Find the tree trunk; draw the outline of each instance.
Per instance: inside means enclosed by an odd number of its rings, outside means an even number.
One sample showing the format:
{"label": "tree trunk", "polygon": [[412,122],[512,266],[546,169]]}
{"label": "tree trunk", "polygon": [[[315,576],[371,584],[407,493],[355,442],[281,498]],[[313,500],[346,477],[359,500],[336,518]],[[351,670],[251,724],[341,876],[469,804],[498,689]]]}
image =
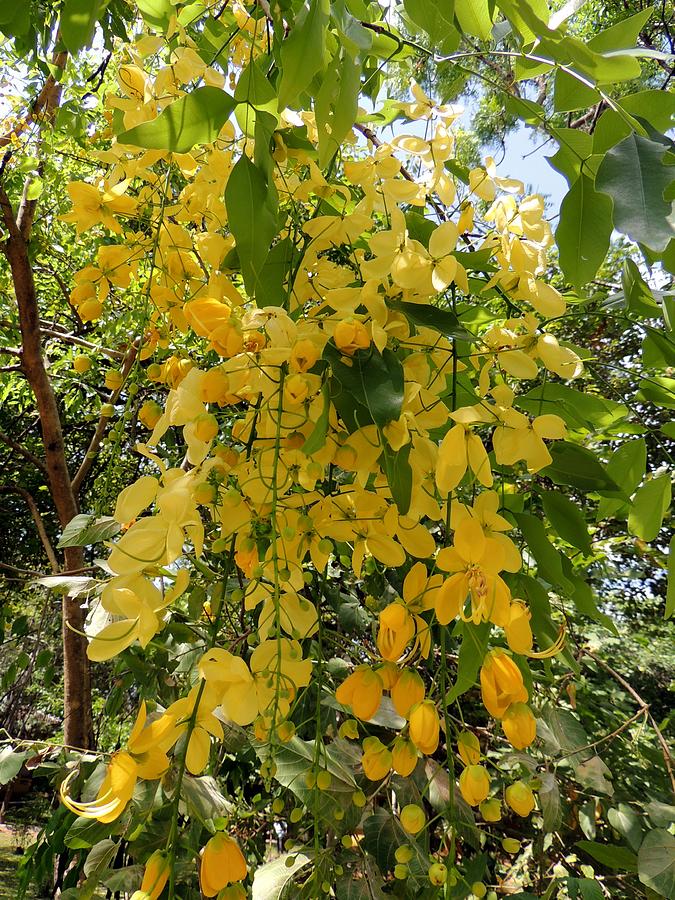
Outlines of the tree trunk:
{"label": "tree trunk", "polygon": [[[78,503],[68,470],[58,405],[44,361],[41,342],[39,310],[34,279],[28,253],[28,244],[35,204],[26,200],[26,190],[16,218],[5,190],[0,187],[0,205],[3,220],[9,236],[3,248],[11,268],[19,315],[22,339],[21,360],[22,368],[35,396],[42,432],[47,473],[52,497],[61,526],[65,526],[78,512]],[[89,664],[86,654],[86,639],[82,634],[85,617],[78,598],[66,596],[63,601],[64,704],[64,726],[65,744],[86,750],[93,746],[93,728],[91,710],[91,690]],[[65,549],[65,572],[72,572],[84,568],[83,548],[74,547]]]}

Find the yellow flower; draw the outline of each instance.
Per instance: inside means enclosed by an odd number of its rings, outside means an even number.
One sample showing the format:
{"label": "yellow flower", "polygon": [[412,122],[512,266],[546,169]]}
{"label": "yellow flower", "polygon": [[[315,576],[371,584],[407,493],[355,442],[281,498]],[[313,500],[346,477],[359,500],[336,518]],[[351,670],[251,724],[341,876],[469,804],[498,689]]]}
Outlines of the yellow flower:
{"label": "yellow flower", "polygon": [[477,736],[471,732],[463,731],[458,735],[457,741],[458,747],[458,752],[465,765],[477,765],[481,759],[480,746]]}
{"label": "yellow flower", "polygon": [[453,500],[451,507],[451,527],[455,532],[467,517],[473,517],[481,524],[487,542],[499,545],[499,551],[503,557],[503,569],[510,572],[515,572],[520,569],[522,562],[520,554],[515,544],[504,532],[512,530],[513,526],[502,516],[498,512],[500,501],[499,496],[496,491],[482,491],[470,507]]}
{"label": "yellow flower", "polygon": [[153,780],[158,778],[170,767],[166,752],[175,742],[180,733],[176,726],[175,719],[167,712],[146,727],[146,706],[143,702],[127,743],[127,750],[120,750],[113,754],[96,799],[88,803],[82,803],[71,799],[68,794],[68,788],[78,772],[74,770],[60,785],[60,796],[65,806],[80,817],[99,820],[104,823],[112,822],[121,815],[131,798],[138,778]]}
{"label": "yellow flower", "polygon": [[357,668],[338,688],[335,695],[338,702],[345,706],[351,707],[353,714],[362,720],[366,721],[372,718],[379,708],[382,699],[383,685],[379,674],[368,666],[364,665]]}
{"label": "yellow flower", "polygon": [[451,418],[458,422],[446,434],[438,449],[438,464],[436,470],[436,484],[441,494],[446,495],[459,485],[469,467],[480,483],[486,487],[492,487],[493,478],[488,455],[480,438],[471,430],[472,426],[484,420],[484,415],[478,412],[472,407],[468,407],[451,414]]}
{"label": "yellow flower", "polygon": [[222,889],[234,882],[245,880],[247,873],[246,861],[236,841],[228,835],[222,832],[217,832],[207,843],[201,852],[200,869],[199,873],[201,890],[206,897],[214,897]]}
{"label": "yellow flower", "polygon": [[530,787],[521,781],[517,781],[506,788],[505,797],[508,806],[521,817],[526,817],[533,811],[535,804],[534,795]]}
{"label": "yellow flower", "polygon": [[207,339],[217,329],[229,323],[232,314],[229,306],[215,298],[203,297],[192,300],[185,304],[184,311],[185,319],[196,334]]}
{"label": "yellow flower", "polygon": [[[453,546],[440,551],[437,558],[438,568],[455,573],[443,583],[435,597],[435,607],[438,620],[443,626],[459,615],[464,621],[476,624],[489,620],[503,626],[508,613],[510,597],[509,589],[499,575],[503,562],[503,556],[500,546],[486,539],[482,527],[476,519],[469,517],[462,521],[455,532]],[[465,613],[464,606],[468,597],[471,603],[469,614]]]}
{"label": "yellow flower", "polygon": [[414,707],[410,712],[409,727],[410,738],[420,752],[426,755],[432,754],[438,748],[440,732],[440,723],[435,704],[430,700],[425,700]]}
{"label": "yellow flower", "polygon": [[418,673],[410,669],[405,669],[400,675],[395,684],[391,690],[391,696],[395,709],[402,717],[407,718],[412,707],[423,701],[425,694],[424,682]]}
{"label": "yellow flower", "polygon": [[379,781],[386,777],[390,772],[392,765],[392,753],[375,737],[368,737],[362,742],[363,751],[361,762],[364,773],[369,780],[374,781]]}
{"label": "yellow flower", "polygon": [[536,736],[536,720],[529,706],[523,702],[517,702],[511,704],[503,715],[502,726],[506,737],[513,747],[519,750],[525,749],[533,742]]}
{"label": "yellow flower", "polygon": [[501,719],[512,703],[526,703],[528,699],[528,694],[523,682],[522,674],[510,656],[500,649],[496,648],[488,653],[480,670],[481,693],[484,705],[488,711],[493,717]]}
{"label": "yellow flower", "polygon": [[194,715],[194,724],[189,740],[186,753],[186,766],[189,772],[195,775],[201,774],[207,764],[211,746],[210,735],[222,741],[224,735],[221,723],[212,713],[218,702],[215,691],[204,690],[199,699],[199,705],[195,714],[195,707],[199,693],[199,689],[196,685],[189,693],[187,697],[180,699],[169,706],[166,713],[173,716],[179,726],[187,727],[190,720]]}
{"label": "yellow flower", "polygon": [[390,661],[398,660],[415,633],[415,622],[405,606],[400,603],[392,603],[379,613],[379,629],[377,639],[377,647],[383,659]]}
{"label": "yellow flower", "polygon": [[115,233],[121,233],[121,228],[113,214],[131,215],[137,210],[137,202],[133,199],[124,195],[129,183],[128,181],[123,181],[108,189],[105,184],[101,187],[81,182],[72,182],[67,185],[67,190],[73,203],[72,211],[60,217],[64,221],[75,223],[77,232],[79,234],[100,223]]}
{"label": "yellow flower", "polygon": [[460,791],[465,801],[471,806],[477,806],[487,798],[490,788],[490,778],[488,772],[483,766],[477,765],[469,765],[462,772],[459,778],[459,783]]}

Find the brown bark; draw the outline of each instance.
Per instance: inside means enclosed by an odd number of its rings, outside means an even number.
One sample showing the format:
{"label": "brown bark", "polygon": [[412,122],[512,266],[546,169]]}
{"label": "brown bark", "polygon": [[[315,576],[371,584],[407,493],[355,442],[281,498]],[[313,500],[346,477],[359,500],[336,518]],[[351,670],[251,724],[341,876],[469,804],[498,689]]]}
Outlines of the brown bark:
{"label": "brown bark", "polygon": [[[16,217],[6,192],[0,186],[0,211],[9,236],[3,247],[11,269],[19,316],[22,341],[21,356],[22,369],[34,393],[41,424],[47,473],[52,497],[61,525],[65,526],[78,512],[77,497],[73,490],[67,465],[61,424],[57,402],[45,364],[42,350],[38,301],[28,250],[28,244],[36,203],[27,200],[25,192]],[[64,726],[65,744],[84,749],[93,746],[93,727],[91,713],[91,691],[89,665],[86,653],[86,638],[80,634],[84,627],[84,612],[77,597],[65,597],[63,601],[64,705]],[[65,549],[65,572],[84,568],[84,557],[82,548]]]}

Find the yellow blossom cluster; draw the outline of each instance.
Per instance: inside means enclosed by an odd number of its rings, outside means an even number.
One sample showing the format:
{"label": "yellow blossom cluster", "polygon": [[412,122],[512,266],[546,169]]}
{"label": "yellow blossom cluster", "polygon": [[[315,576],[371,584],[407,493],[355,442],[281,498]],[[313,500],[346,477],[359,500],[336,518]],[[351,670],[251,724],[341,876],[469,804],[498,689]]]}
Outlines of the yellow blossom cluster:
{"label": "yellow blossom cluster", "polygon": [[[326,610],[321,589],[338,563],[348,566],[357,582],[374,568],[399,573],[402,592],[379,609],[374,639],[337,690],[336,701],[360,719],[353,736],[377,714],[386,691],[404,725],[389,746],[367,731],[362,743],[361,768],[370,781],[411,773],[419,760],[451,740],[438,692],[421,663],[437,658],[439,630],[457,622],[467,630],[492,625],[495,643],[479,672],[483,701],[513,747],[524,750],[536,736],[522,675],[512,656],[534,652],[528,605],[512,595],[505,577],[520,570],[521,560],[498,489],[504,467],[535,474],[552,462],[547,442],[565,438],[565,422],[553,413],[532,417],[519,407],[518,382],[536,378],[540,367],[564,380],[581,374],[578,355],[545,330],[544,318],[563,314],[566,300],[543,279],[551,234],[541,197],[526,196],[521,183],[497,176],[493,160],[471,170],[464,185],[444,165],[455,156],[454,107],[436,107],[415,84],[413,102],[400,104],[403,116],[429,121],[427,137],[401,133],[389,141],[358,145],[331,178],[318,169],[312,145],[316,130],[312,114],[283,110],[276,116],[268,183],[280,206],[274,247],[292,247],[274,301],[269,286],[250,291],[238,273],[247,247],[235,234],[225,192],[238,160],[253,158],[254,145],[246,131],[227,122],[214,142],[182,154],[115,143],[100,156],[109,165],[106,183],[70,185],[73,210],[65,217],[81,231],[99,227],[120,241],[101,248],[96,264],[79,272],[71,300],[84,320],[98,319],[105,303],[142,302],[147,313],[143,359],[149,384],[167,386],[162,403],[146,400],[139,417],[150,433],[137,448],[146,460],[145,473],[119,495],[114,515],[123,532],[112,544],[100,606],[108,623],[90,634],[89,655],[94,662],[110,659],[136,642],[145,649],[183,603],[190,581],[214,565],[240,583],[208,608],[211,637],[203,643],[197,683],[147,725],[144,704],[125,748],[112,757],[97,799],[89,804],[68,799],[69,779],[62,786],[63,799],[77,814],[111,822],[129,803],[137,778],[162,778],[182,737],[185,766],[191,774],[202,774],[225,723],[251,728],[255,739],[275,744],[293,735],[293,707],[314,676],[315,643]],[[150,121],[195,78],[221,88],[225,78],[190,47],[182,47],[152,76],[142,59],[154,49],[142,44],[118,73],[121,95],[109,102],[127,129]],[[207,897],[247,875],[245,861],[231,838],[218,832],[202,851],[200,884]],[[490,779],[473,736],[460,737],[461,793],[491,821]],[[235,73],[259,44],[252,20],[245,16],[231,54]],[[506,309],[472,332],[460,325],[462,314],[507,300]],[[245,638],[222,643],[223,607],[238,606]],[[506,802],[521,816],[534,807],[529,786],[518,782],[507,789]]]}

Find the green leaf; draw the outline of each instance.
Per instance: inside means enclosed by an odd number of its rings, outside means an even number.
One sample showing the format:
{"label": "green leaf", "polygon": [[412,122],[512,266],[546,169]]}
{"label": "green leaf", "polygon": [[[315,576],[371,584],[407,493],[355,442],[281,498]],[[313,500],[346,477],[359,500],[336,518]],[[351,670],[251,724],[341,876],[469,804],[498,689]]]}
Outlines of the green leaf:
{"label": "green leaf", "polygon": [[321,414],[317,420],[311,433],[301,448],[306,455],[310,456],[319,450],[325,445],[329,427],[330,403],[328,388],[325,383],[322,387],[322,392],[324,403]]}
{"label": "green leaf", "polygon": [[552,464],[541,470],[540,474],[551,479],[556,484],[573,486],[586,493],[593,492],[616,494],[622,494],[621,489],[614,479],[610,477],[606,469],[598,460],[595,454],[586,448],[564,441],[558,441],[548,446],[553,460]]}
{"label": "green leaf", "polygon": [[284,306],[288,298],[288,292],[287,283],[294,270],[299,258],[299,252],[290,237],[284,237],[273,245],[261,270],[259,278],[260,288],[260,306]]}
{"label": "green leaf", "polygon": [[654,128],[663,133],[675,127],[675,92],[652,89],[633,93],[621,98],[620,106],[630,114],[639,115],[649,121]]}
{"label": "green leaf", "polygon": [[603,793],[613,797],[614,791],[614,787],[610,779],[612,774],[609,769],[598,755],[592,757],[588,760],[579,764],[575,768],[575,777],[580,784],[590,788],[597,793]]}
{"label": "green leaf", "polygon": [[214,141],[229,118],[236,105],[234,98],[222,90],[213,86],[204,86],[196,89],[186,96],[174,101],[161,112],[154,120],[140,124],[118,135],[117,139],[119,143],[150,149],[166,150],[178,153],[187,153],[197,144],[205,144]]}
{"label": "green leaf", "polygon": [[609,823],[618,833],[622,835],[632,849],[636,851],[638,850],[643,839],[643,832],[641,823],[641,819],[627,803],[619,803],[618,807],[609,810],[607,816]]}
{"label": "green leaf", "polygon": [[663,369],[675,366],[675,342],[665,333],[650,328],[645,338],[642,343],[642,357],[643,365],[648,368],[659,368]]}
{"label": "green leaf", "polygon": [[272,102],[276,107],[276,91],[265,75],[256,59],[252,59],[242,72],[239,78],[234,94],[234,100],[238,103],[246,103],[258,108],[265,108]]}
{"label": "green leaf", "polygon": [[0,785],[6,784],[16,777],[21,769],[25,761],[31,754],[27,751],[15,751],[9,746],[5,746],[0,752]]}
{"label": "green leaf", "polygon": [[675,895],[675,836],[663,829],[657,829],[648,833],[639,849],[638,858],[638,875],[641,882],[664,897],[671,898]]}
{"label": "green leaf", "polygon": [[566,280],[578,289],[594,278],[608,251],[612,227],[612,204],[609,197],[595,190],[592,180],[583,173],[563,199],[560,210],[560,220],[555,234],[560,256],[560,264]]}
{"label": "green leaf", "polygon": [[659,313],[659,308],[649,287],[644,280],[635,262],[630,259],[626,259],[623,266],[621,280],[627,308],[632,312],[643,317],[652,318]]}
{"label": "green leaf", "polygon": [[634,240],[657,252],[664,251],[669,241],[675,235],[675,214],[672,202],[664,200],[664,192],[675,178],[675,171],[663,162],[667,150],[664,145],[632,133],[617,145],[609,150],[599,168],[596,178],[596,188],[611,197],[614,204],[613,219],[614,227]]}
{"label": "green leaf", "polygon": [[[352,831],[361,819],[362,813],[352,802],[352,796],[358,789],[351,766],[344,761],[350,758],[345,754],[343,759],[340,752],[341,741],[335,741],[321,752],[321,766],[331,774],[331,786],[317,794],[315,789],[307,786],[305,776],[314,765],[317,758],[314,741],[304,741],[294,736],[289,742],[274,750],[274,761],[277,767],[275,778],[282,786],[287,788],[304,804],[316,812],[323,825],[330,827],[340,834]],[[270,746],[257,744],[253,747],[262,761],[269,756]],[[339,810],[345,815],[337,820],[335,814]],[[351,752],[351,744],[346,749]]]}
{"label": "green leaf", "polygon": [[567,710],[553,706],[546,706],[540,719],[537,719],[537,728],[544,743],[546,752],[557,756],[561,751],[565,754],[565,758],[573,765],[581,761],[583,757],[583,749],[588,743],[588,738],[582,724],[574,714]]}
{"label": "green leaf", "polygon": [[482,623],[477,626],[472,623],[462,623],[457,627],[463,636],[458,656],[456,682],[450,689],[446,697],[446,704],[449,705],[474,685],[480,667],[483,661],[486,651],[491,628],[490,623]]}
{"label": "green leaf", "polygon": [[578,878],[568,877],[565,881],[566,887],[571,900],[604,900],[605,895],[600,884],[596,881],[586,878]]}
{"label": "green leaf", "polygon": [[631,872],[636,872],[638,859],[636,855],[627,848],[621,846],[608,844],[602,844],[592,841],[580,841],[576,843],[577,847],[607,868],[621,870]]}
{"label": "green leaf", "polygon": [[330,11],[330,0],[310,0],[304,3],[294,23],[290,33],[281,44],[281,62],[282,70],[279,88],[279,110],[294,105],[298,97],[308,86],[316,73],[324,69],[325,40]]}
{"label": "green leaf", "polygon": [[93,875],[98,875],[107,868],[117,852],[118,846],[112,839],[106,838],[96,843],[91,849],[86,858],[83,869],[84,873],[88,878]]}
{"label": "green leaf", "polygon": [[639,390],[636,396],[638,400],[647,400],[655,405],[669,409],[675,409],[675,379],[667,376],[653,376],[641,379],[638,385]]}
{"label": "green leaf", "polygon": [[609,429],[625,419],[628,414],[628,408],[624,405],[590,392],[577,390],[564,384],[548,381],[517,398],[518,406],[535,416],[548,413],[558,414],[570,428],[587,430],[593,434]]}
{"label": "green leaf", "polygon": [[81,49],[90,45],[94,34],[95,27],[103,6],[100,0],[65,0],[61,13],[60,26],[61,36],[68,50],[72,55],[76,55]]}
{"label": "green leaf", "polygon": [[596,104],[601,98],[599,92],[589,87],[562,69],[556,69],[554,85],[554,107],[557,112],[565,112],[585,109]]}
{"label": "green leaf", "polygon": [[[323,357],[330,364],[333,377],[338,386],[338,391],[332,391],[331,398],[334,402],[342,395],[347,406],[353,399],[366,410],[371,420],[381,427],[399,418],[403,400],[404,383],[402,365],[392,351],[386,348],[382,354],[372,345],[368,350],[359,350],[350,358],[343,357],[331,339],[324,348]],[[362,421],[358,427],[368,423]]]}
{"label": "green leaf", "polygon": [[270,189],[264,173],[243,153],[232,170],[225,189],[225,201],[230,229],[235,238],[236,247],[247,292],[252,298],[263,291],[262,279],[262,269],[269,255],[271,243],[277,232],[276,191]]}
{"label": "green leaf", "polygon": [[545,772],[540,775],[541,785],[538,793],[543,816],[543,828],[546,833],[551,833],[558,830],[562,821],[561,799],[557,781],[554,774],[550,772]]}
{"label": "green leaf", "polygon": [[[614,479],[628,498],[634,493],[644,476],[646,468],[647,452],[644,438],[639,438],[620,445],[609,457],[606,467],[607,474]],[[627,511],[627,503],[622,499],[602,497],[599,504],[596,517],[597,521],[601,520],[615,514],[624,507]]]}
{"label": "green leaf", "polygon": [[670,541],[668,553],[668,567],[666,600],[664,617],[668,620],[675,612],[675,535]]}
{"label": "green leaf", "polygon": [[402,312],[410,322],[425,327],[434,329],[448,337],[466,341],[475,342],[477,338],[462,326],[457,316],[452,311],[439,308],[429,303],[415,303],[406,301],[390,300],[387,304],[390,309]]}
{"label": "green leaf", "polygon": [[351,129],[357,117],[361,68],[360,63],[343,49],[334,58],[323,79],[315,100],[315,114],[319,148],[319,167],[326,167],[338,152],[345,137]]}
{"label": "green leaf", "polygon": [[590,555],[592,551],[591,542],[585,518],[577,505],[562,493],[553,491],[542,491],[541,496],[545,514],[558,535],[564,540],[580,550],[586,555]]}
{"label": "green leaf", "polygon": [[111,824],[101,823],[95,820],[82,817],[77,817],[67,831],[64,838],[65,846],[74,850],[91,848],[100,841],[110,837],[112,828]]}
{"label": "green leaf", "polygon": [[281,900],[292,886],[296,875],[311,862],[313,854],[309,850],[306,854],[302,849],[291,854],[285,852],[275,859],[256,868],[252,885],[252,900]]}
{"label": "green leaf", "polygon": [[460,26],[462,33],[477,37],[483,41],[490,41],[492,33],[492,22],[490,14],[490,7],[487,0],[455,0],[455,14]]}
{"label": "green leaf", "polygon": [[670,505],[671,499],[671,482],[669,473],[665,473],[657,477],[649,479],[638,489],[634,497],[628,519],[628,528],[630,533],[647,542],[654,540],[658,535],[662,525],[664,516]]}
{"label": "green leaf", "polygon": [[110,516],[98,517],[88,514],[79,514],[72,519],[64,529],[57,545],[58,549],[69,547],[86,546],[108,540],[117,534],[120,530],[120,524]]}
{"label": "green leaf", "polygon": [[526,513],[514,513],[513,515],[522,534],[536,562],[539,575],[552,585],[556,585],[567,591],[572,591],[573,584],[564,576],[562,564],[563,555],[553,546],[549,539],[543,523],[533,515]]}
{"label": "green leaf", "polygon": [[434,0],[404,0],[404,9],[413,24],[419,26],[431,39],[440,44],[457,34],[454,24],[454,5],[453,0],[447,0],[447,2],[439,3]]}
{"label": "green leaf", "polygon": [[635,47],[643,27],[654,11],[652,7],[648,7],[608,28],[601,31],[588,41],[588,46],[591,50],[601,53]]}
{"label": "green leaf", "polygon": [[397,507],[399,515],[405,516],[409,511],[411,499],[413,476],[412,469],[409,462],[409,456],[411,448],[410,442],[396,451],[392,450],[385,441],[383,453],[380,459],[380,464],[386,476],[393,499]]}
{"label": "green leaf", "polygon": [[146,24],[155,30],[160,31],[166,31],[170,23],[171,17],[175,12],[175,5],[169,0],[135,0],[137,6]]}

